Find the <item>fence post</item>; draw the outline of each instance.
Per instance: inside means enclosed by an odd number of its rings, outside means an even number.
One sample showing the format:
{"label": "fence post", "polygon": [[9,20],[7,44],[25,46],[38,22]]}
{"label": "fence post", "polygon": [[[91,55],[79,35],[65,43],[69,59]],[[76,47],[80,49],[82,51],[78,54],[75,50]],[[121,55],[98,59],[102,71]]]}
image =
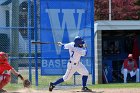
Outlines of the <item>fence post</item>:
{"label": "fence post", "polygon": [[[11,37],[12,42],[10,43],[12,44],[11,47],[10,52],[11,50],[11,57],[17,57],[18,55],[18,51],[19,39],[19,35],[18,28],[13,28],[15,29],[12,28],[11,36],[12,38]],[[19,0],[12,0],[12,27],[19,27]],[[18,71],[18,60],[14,59],[11,59],[11,65],[14,69],[15,68],[16,71]],[[17,76],[12,75],[11,82],[12,83],[18,83],[18,79]]]}
{"label": "fence post", "polygon": [[[37,41],[38,40],[37,35],[37,30],[38,32],[37,27],[37,0],[34,0],[34,27],[35,37],[35,41]],[[36,43],[35,48],[35,76],[36,86],[38,86],[38,55],[37,54],[38,48]]]}
{"label": "fence post", "polygon": [[92,84],[95,84],[95,64],[94,60],[95,62],[94,51],[94,0],[90,0],[90,4],[91,10],[90,8],[91,13],[90,11],[91,15],[90,13],[91,21],[91,52],[92,50],[91,55],[91,61],[92,65],[91,63],[92,67]]}
{"label": "fence post", "polygon": [[32,1],[28,0],[28,37],[29,41],[28,39],[29,49],[29,55],[27,56],[31,57],[29,59],[29,79],[32,83],[32,70],[31,72],[32,68],[32,64],[31,53],[31,2]]}

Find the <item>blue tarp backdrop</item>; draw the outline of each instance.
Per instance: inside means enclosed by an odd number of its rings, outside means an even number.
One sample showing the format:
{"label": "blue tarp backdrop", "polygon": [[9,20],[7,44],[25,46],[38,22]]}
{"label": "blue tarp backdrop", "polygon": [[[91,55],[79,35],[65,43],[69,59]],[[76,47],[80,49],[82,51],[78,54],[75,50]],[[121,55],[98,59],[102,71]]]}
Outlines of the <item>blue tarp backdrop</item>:
{"label": "blue tarp backdrop", "polygon": [[[88,54],[87,56],[82,58],[81,62],[87,67],[90,73],[92,72],[91,59],[91,36],[92,36],[91,33],[91,10],[93,6],[90,5],[91,0],[41,0],[41,24],[41,42],[61,42],[66,43],[71,42],[75,39],[73,38],[78,35],[82,37],[86,42],[88,46]],[[53,75],[64,74],[66,69],[67,64],[69,57],[69,55],[68,50],[64,50],[64,49],[60,47],[55,44],[44,44],[42,45],[41,46],[41,54],[42,58],[41,71],[41,75]]]}

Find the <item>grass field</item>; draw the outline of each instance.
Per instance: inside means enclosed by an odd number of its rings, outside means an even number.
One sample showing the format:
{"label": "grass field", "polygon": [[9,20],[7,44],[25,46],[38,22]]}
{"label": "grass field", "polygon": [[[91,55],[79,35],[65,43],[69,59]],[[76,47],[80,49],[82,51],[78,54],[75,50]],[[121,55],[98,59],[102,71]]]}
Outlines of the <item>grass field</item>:
{"label": "grass field", "polygon": [[[129,83],[125,84],[121,83],[117,83],[115,84],[101,84],[89,85],[89,87],[93,89],[96,88],[140,88],[140,83]],[[23,87],[22,83],[18,83],[20,84],[9,84],[4,88],[10,90],[14,90],[18,89],[23,88]],[[41,89],[46,87],[47,88],[48,88],[48,84],[44,86],[43,84],[36,87],[35,85],[32,85],[32,88],[36,88]],[[64,85],[69,87],[70,86],[72,85],[68,85],[63,83],[64,84],[58,85],[60,86],[64,86]],[[80,88],[79,84],[78,86],[77,84],[77,88]]]}
{"label": "grass field", "polygon": [[[129,83],[125,84],[121,83],[116,83],[118,84],[103,84],[89,85],[89,88],[97,92],[92,92],[95,93],[140,93],[139,90],[140,92],[140,83]],[[79,90],[81,89],[81,86],[72,86],[74,87],[67,85],[65,87],[63,86],[64,85],[59,85],[57,89],[58,90],[53,90],[56,91],[52,93],[77,93],[74,91]],[[8,84],[5,88],[6,90],[11,91],[16,91],[22,89],[20,90],[24,90],[22,85],[21,83],[19,84]],[[35,85],[32,85],[32,88],[30,88],[36,91],[36,90],[40,90],[43,92],[32,92],[34,91],[29,92],[29,91],[25,93],[48,93],[48,86],[39,85],[37,88]],[[23,93],[25,92],[20,92]],[[60,87],[62,86],[64,87]]]}
{"label": "grass field", "polygon": [[[111,89],[112,87],[112,89],[117,88],[115,89],[122,88],[129,89],[127,88],[131,89],[129,88],[140,88],[140,83],[126,83],[128,84],[120,83],[114,83],[112,84],[97,84],[93,85],[89,84],[89,88],[94,89],[109,89],[107,88]],[[41,90],[44,89],[48,90],[48,86],[50,81],[53,81],[62,76],[40,76],[39,79],[39,85],[37,86],[35,86],[35,83],[34,80],[35,82],[34,77],[32,81],[33,81],[32,85],[32,89],[37,89]],[[13,91],[16,90],[22,89],[23,87],[21,80],[20,79],[18,84],[10,84],[10,83],[4,88],[7,90]],[[70,80],[66,82],[65,82],[60,85],[57,86],[64,86],[68,88],[66,89],[70,89],[73,85],[74,87],[74,89],[79,89],[82,87],[79,85],[75,85],[71,83],[71,80]]]}
{"label": "grass field", "polygon": [[[140,93],[140,83],[126,83],[128,84],[120,83],[104,84],[100,84],[92,85],[91,82],[91,78],[89,78],[88,85],[90,89],[98,91],[99,92],[92,92],[95,93]],[[63,76],[43,76],[39,75],[39,79],[38,86],[35,86],[35,77],[33,73],[32,80],[32,87],[29,89],[38,90],[45,90],[42,92],[34,92],[37,93],[47,93],[49,84],[52,81],[54,81],[59,78]],[[57,93],[63,93],[61,92],[66,93],[64,92],[69,93],[74,93],[76,92],[72,92],[70,91],[76,90],[80,90],[81,88],[81,84],[77,84],[82,82],[81,81],[81,80],[79,75],[78,78],[77,76],[78,81],[76,80],[78,83],[77,82],[74,86],[73,79],[72,77],[70,80],[59,85],[58,85],[57,89]],[[18,83],[19,84],[10,84],[10,83],[6,86],[3,88],[6,89],[8,91],[14,91],[22,89],[24,90],[22,83],[22,82],[19,78]],[[22,72],[20,73],[22,73],[24,77],[28,77],[28,72],[26,72],[22,70]],[[25,92],[28,93],[35,93],[33,92]],[[130,92],[134,90],[135,90],[135,92]],[[129,92],[124,92],[124,91],[128,91]],[[23,91],[22,93],[24,93]],[[56,93],[55,91],[54,93]],[[71,92],[68,92],[69,91]],[[103,91],[105,92],[102,92]]]}

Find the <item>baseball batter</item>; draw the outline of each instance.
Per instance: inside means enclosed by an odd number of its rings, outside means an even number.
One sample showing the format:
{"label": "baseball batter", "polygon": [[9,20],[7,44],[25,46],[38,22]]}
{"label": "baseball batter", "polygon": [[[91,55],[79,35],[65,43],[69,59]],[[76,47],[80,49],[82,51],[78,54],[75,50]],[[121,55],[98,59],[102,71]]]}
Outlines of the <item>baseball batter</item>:
{"label": "baseball batter", "polygon": [[[10,65],[8,62],[8,55],[6,53],[2,52],[0,52],[0,93],[6,92],[7,91],[2,88],[7,85],[10,81],[11,77],[10,73],[12,73],[16,76],[20,78],[21,80],[25,80],[24,79],[21,74],[20,74],[11,66]],[[6,70],[8,73],[5,73]]]}
{"label": "baseball batter", "polygon": [[86,87],[86,85],[89,73],[85,66],[80,62],[81,55],[82,56],[86,56],[87,52],[87,49],[84,47],[85,43],[83,39],[81,37],[77,36],[76,36],[74,40],[74,42],[66,43],[68,44],[63,44],[60,42],[58,42],[58,45],[64,47],[64,49],[68,49],[69,51],[70,57],[69,61],[67,65],[67,69],[65,75],[61,78],[55,81],[56,82],[51,82],[49,87],[49,91],[50,91],[54,90],[52,89],[55,88],[56,85],[68,80],[72,77],[75,72],[77,72],[82,75],[82,84],[83,88],[82,86],[82,91],[90,91],[88,92],[92,91],[92,90]]}

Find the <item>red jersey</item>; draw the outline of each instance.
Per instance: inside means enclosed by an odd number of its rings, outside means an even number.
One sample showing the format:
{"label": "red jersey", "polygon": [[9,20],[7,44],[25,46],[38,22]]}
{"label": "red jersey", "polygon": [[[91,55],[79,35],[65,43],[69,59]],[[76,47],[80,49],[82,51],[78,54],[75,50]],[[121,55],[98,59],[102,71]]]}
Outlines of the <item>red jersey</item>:
{"label": "red jersey", "polygon": [[12,69],[12,65],[11,67],[10,64],[8,62],[4,62],[6,63],[0,64],[0,74],[3,74],[4,71]]}
{"label": "red jersey", "polygon": [[131,62],[127,59],[125,59],[124,62],[124,68],[130,71],[135,70],[138,68],[136,61],[133,59]]}

